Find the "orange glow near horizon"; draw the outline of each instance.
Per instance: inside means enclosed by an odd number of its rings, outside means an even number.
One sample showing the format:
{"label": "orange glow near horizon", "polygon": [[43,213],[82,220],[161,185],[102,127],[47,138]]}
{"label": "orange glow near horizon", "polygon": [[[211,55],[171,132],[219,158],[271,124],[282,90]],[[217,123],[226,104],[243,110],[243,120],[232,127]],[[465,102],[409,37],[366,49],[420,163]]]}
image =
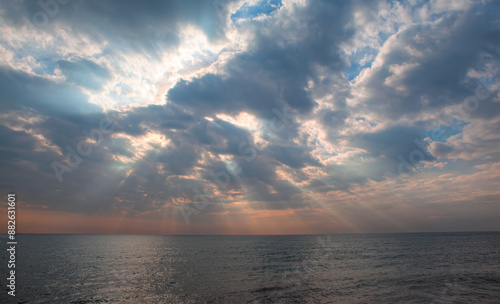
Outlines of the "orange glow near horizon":
{"label": "orange glow near horizon", "polygon": [[[325,232],[332,231],[339,233],[346,233],[351,232],[341,223],[332,221],[325,217],[313,220],[301,220],[295,215],[293,210],[262,210],[251,212],[243,212],[239,214],[216,214],[218,221],[205,223],[193,221],[189,224],[163,219],[154,219],[104,216],[98,215],[88,215],[48,211],[20,210],[17,215],[17,233],[54,234],[123,234],[156,235],[257,235],[317,234],[319,229]],[[6,227],[2,227],[2,233],[7,233]],[[6,213],[6,209],[0,209],[0,212]],[[215,214],[208,214],[206,216],[212,216]]]}

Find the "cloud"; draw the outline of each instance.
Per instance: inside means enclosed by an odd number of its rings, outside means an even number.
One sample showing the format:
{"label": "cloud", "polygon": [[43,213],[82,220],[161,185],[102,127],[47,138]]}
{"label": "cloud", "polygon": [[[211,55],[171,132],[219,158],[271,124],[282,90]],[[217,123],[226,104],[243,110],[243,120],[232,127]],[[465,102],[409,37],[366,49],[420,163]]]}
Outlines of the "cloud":
{"label": "cloud", "polygon": [[[352,144],[367,151],[371,156],[385,158],[389,160],[397,160],[399,156],[407,156],[413,151],[420,148],[415,142],[415,140],[421,142],[423,139],[423,130],[414,127],[400,126],[395,126],[378,132],[368,133],[361,133],[351,138]],[[427,157],[422,160],[433,160],[433,157]],[[421,152],[424,156],[429,152],[426,150]]]}
{"label": "cloud", "polygon": [[[0,179],[4,189],[22,189],[25,209],[69,213],[80,219],[93,215],[99,217],[128,217],[167,222],[178,231],[200,231],[183,228],[182,206],[197,209],[196,220],[205,232],[231,227],[235,231],[262,229],[258,224],[274,227],[267,219],[291,220],[307,224],[311,232],[325,232],[334,228],[344,232],[425,230],[429,227],[454,230],[470,213],[478,224],[483,219],[494,228],[490,215],[499,196],[493,185],[498,179],[499,146],[499,47],[498,2],[459,1],[448,7],[441,1],[431,1],[415,5],[410,2],[372,1],[220,1],[98,2],[73,1],[63,6],[45,26],[27,29],[22,18],[30,18],[41,9],[36,2],[2,2],[0,81],[1,168],[10,174]],[[81,155],[81,163],[58,180],[52,163],[68,164],[68,151],[84,144],[92,145],[92,153]],[[104,118],[112,122],[113,130],[103,133],[99,143],[84,134],[97,129]],[[396,175],[395,184],[387,183],[387,171]],[[474,210],[475,199],[481,208]],[[401,175],[401,166],[409,165]]]}
{"label": "cloud", "polygon": [[[485,64],[493,58],[498,58],[498,44],[500,32],[494,21],[496,18],[494,14],[485,13],[479,14],[476,7],[464,12],[451,12],[433,22],[411,25],[404,28],[387,40],[370,68],[364,71],[355,85],[361,92],[360,110],[365,109],[369,112],[376,113],[381,119],[385,118],[394,120],[403,117],[412,117],[427,109],[438,110],[448,105],[459,104],[467,97],[474,94],[475,87],[469,84],[470,80],[466,77],[469,70]],[[493,12],[497,4],[489,3]]]}
{"label": "cloud", "polygon": [[[58,26],[62,23],[71,25],[74,32],[93,36],[99,40],[104,40],[117,47],[140,51],[145,51],[153,56],[157,56],[163,47],[171,47],[180,42],[179,32],[181,28],[191,24],[199,28],[212,40],[224,39],[225,19],[228,14],[228,4],[233,1],[220,0],[217,4],[205,1],[191,1],[187,3],[180,1],[156,1],[145,3],[137,3],[133,1],[109,1],[105,3],[97,2],[71,1],[67,4],[44,8],[37,2],[24,1],[19,3],[3,3],[4,10],[10,12],[4,16],[10,22],[17,26],[25,25],[24,18],[42,30],[55,33]],[[35,20],[38,12],[46,13],[49,17],[46,22]]]}
{"label": "cloud", "polygon": [[67,78],[68,82],[72,82],[76,84],[87,88],[94,89],[100,89],[104,84],[104,82],[110,78],[110,74],[109,70],[105,68],[100,66],[94,62],[87,60],[78,60],[74,61],[60,60],[57,62],[59,68],[62,72]]}
{"label": "cloud", "polygon": [[44,78],[13,70],[4,67],[0,67],[0,86],[3,93],[1,97],[2,102],[1,106],[4,111],[21,109],[26,108],[34,109],[41,114],[53,117],[64,117],[84,115],[90,115],[103,111],[99,106],[88,102],[84,93],[70,84],[64,83],[58,83]]}
{"label": "cloud", "polygon": [[[331,71],[339,71],[343,66],[340,53],[340,43],[350,37],[351,30],[342,26],[349,16],[349,5],[341,3],[329,3],[323,2],[314,6],[308,6],[291,11],[277,13],[279,19],[257,21],[256,37],[246,51],[237,55],[226,63],[223,72],[216,74],[211,73],[189,80],[182,80],[167,92],[167,100],[195,111],[203,110],[205,115],[223,112],[230,114],[246,111],[254,114],[261,118],[268,119],[274,116],[272,109],[281,109],[286,105],[302,113],[308,113],[317,105],[307,90],[307,80],[317,78],[314,68],[318,65],[323,65]],[[299,31],[299,36],[289,37],[292,30]],[[306,21],[296,28],[296,22],[302,19]],[[264,32],[264,28],[271,29]],[[314,31],[314,35],[308,34]]]}

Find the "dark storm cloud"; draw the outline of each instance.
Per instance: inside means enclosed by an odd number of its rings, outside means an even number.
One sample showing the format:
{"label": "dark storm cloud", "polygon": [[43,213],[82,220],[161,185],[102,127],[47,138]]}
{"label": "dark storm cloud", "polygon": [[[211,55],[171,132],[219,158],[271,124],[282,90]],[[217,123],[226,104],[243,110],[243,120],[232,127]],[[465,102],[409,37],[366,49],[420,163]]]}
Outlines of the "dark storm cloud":
{"label": "dark storm cloud", "polygon": [[[100,145],[93,147],[92,153],[84,158],[81,165],[71,172],[64,175],[64,183],[59,182],[52,166],[55,161],[64,162],[68,152],[67,147],[75,150],[79,142],[88,138],[83,132],[99,128],[99,123],[105,116],[100,107],[87,101],[87,96],[71,83],[61,83],[4,67],[0,67],[1,109],[6,118],[2,120],[2,140],[6,140],[1,149],[2,158],[1,167],[11,173],[1,178],[1,184],[3,189],[23,189],[23,199],[35,209],[44,206],[52,210],[76,210],[88,212],[95,205],[79,204],[86,198],[81,194],[82,185],[86,185],[97,176],[102,176],[108,166],[111,156],[104,151],[104,143],[108,138],[105,134]],[[6,126],[16,126],[24,131],[17,131]]]}
{"label": "dark storm cloud", "polygon": [[349,192],[349,189],[356,185],[362,185],[370,180],[377,181],[381,181],[385,180],[388,172],[399,172],[399,174],[411,174],[414,167],[425,164],[425,162],[432,162],[436,160],[435,155],[431,154],[428,143],[424,141],[425,128],[413,127],[401,125],[397,125],[389,128],[380,130],[376,132],[360,132],[349,137],[349,146],[358,148],[364,151],[354,159],[350,159],[341,165],[331,164],[323,166],[328,175],[320,179],[315,179],[311,180],[307,187],[315,192],[320,193],[337,190]]}
{"label": "dark storm cloud", "polygon": [[36,133],[40,134],[51,143],[62,151],[67,144],[74,144],[85,137],[81,130],[90,130],[99,126],[99,121],[105,118],[102,108],[87,101],[87,96],[77,87],[71,83],[65,82],[61,83],[4,67],[0,67],[0,90],[2,91],[0,109],[5,113],[9,113],[10,120],[27,115],[24,119],[40,116],[42,118],[27,126]]}
{"label": "dark storm cloud", "polygon": [[[317,165],[317,161],[311,158],[308,154],[309,149],[297,146],[272,146],[259,150],[255,148],[253,154],[246,150],[255,146],[249,132],[226,121],[216,119],[212,122],[188,115],[182,116],[170,116],[171,120],[183,121],[184,125],[182,129],[167,129],[157,128],[169,119],[169,113],[175,112],[178,106],[170,104],[163,106],[152,106],[137,108],[123,117],[117,119],[117,131],[136,135],[135,131],[131,133],[129,129],[122,127],[134,122],[142,121],[144,130],[158,130],[170,140],[168,147],[148,152],[139,163],[143,164],[139,167],[134,167],[134,177],[130,178],[128,188],[132,187],[130,183],[135,184],[140,183],[141,177],[145,178],[151,174],[160,176],[163,180],[167,179],[165,187],[176,187],[170,184],[178,181],[170,180],[169,176],[184,175],[192,174],[195,166],[201,171],[201,183],[209,183],[221,193],[226,193],[231,190],[248,190],[249,194],[246,199],[258,201],[279,202],[279,209],[284,208],[284,202],[299,192],[295,187],[288,182],[277,180],[275,169],[282,163],[296,167],[303,167],[305,163]],[[232,156],[232,163],[228,163],[217,160],[207,160],[203,163],[199,163],[203,151],[218,155]],[[145,166],[145,163],[152,164],[161,164],[165,172],[158,175],[157,170],[150,166]],[[219,198],[212,203],[225,203]],[[147,120],[137,119],[146,114]],[[174,193],[169,193],[167,197],[176,197]],[[119,153],[126,156],[128,150]],[[255,207],[262,208],[270,207],[263,205]],[[242,142],[245,149],[241,149]]]}
{"label": "dark storm cloud", "polygon": [[[424,130],[413,127],[401,126],[395,126],[388,129],[385,129],[378,132],[361,134],[356,135],[351,139],[352,145],[366,150],[370,156],[378,158],[382,157],[391,160],[397,160],[400,155],[406,156],[419,147],[415,142],[415,140],[422,142]],[[433,160],[433,158],[429,156],[424,160]],[[426,149],[424,152],[428,152]]]}
{"label": "dark storm cloud", "polygon": [[200,150],[198,146],[187,143],[182,142],[178,142],[175,146],[169,148],[164,152],[159,152],[156,156],[156,161],[164,164],[167,171],[168,169],[168,173],[172,175],[183,175],[190,172],[197,162],[200,154]]}
{"label": "dark storm cloud", "polygon": [[320,163],[310,155],[310,148],[302,146],[292,145],[282,146],[274,145],[270,145],[263,151],[274,158],[280,162],[292,168],[302,168],[307,165],[320,166]]}
{"label": "dark storm cloud", "polygon": [[267,120],[273,116],[273,109],[282,109],[286,104],[300,113],[308,113],[317,105],[306,89],[308,80],[316,78],[314,69],[318,64],[333,72],[339,72],[344,66],[339,45],[351,36],[354,31],[345,26],[351,17],[349,2],[319,2],[314,5],[298,8],[294,15],[289,16],[291,22],[299,21],[304,28],[299,29],[303,36],[301,40],[287,34],[295,25],[290,28],[265,20],[256,25],[256,38],[247,51],[237,55],[226,64],[224,75],[208,74],[190,81],[182,80],[168,92],[167,97],[169,101],[189,108],[206,115],[223,111],[231,115],[245,110]]}
{"label": "dark storm cloud", "polygon": [[[52,144],[59,148],[62,152],[66,147],[68,145],[75,147],[79,142],[88,138],[84,131],[88,131],[89,132],[94,129],[99,129],[100,121],[107,118],[102,114],[96,114],[94,115],[89,115],[81,117],[76,116],[72,116],[67,119],[63,119],[51,117],[38,123],[33,123],[32,128],[38,132]],[[104,157],[94,149],[93,153],[87,157],[93,158],[100,157],[100,158]],[[103,133],[103,141],[108,140],[109,134],[107,133]],[[97,136],[92,135],[91,138],[97,138]]]}
{"label": "dark storm cloud", "polygon": [[250,133],[245,129],[236,126],[228,122],[219,119],[215,119],[213,123],[207,123],[205,130],[206,130],[205,135],[200,139],[207,138],[204,136],[208,136],[211,147],[209,147],[210,151],[217,154],[221,154],[240,155],[239,151],[239,147],[242,142],[243,141],[250,137]]}
{"label": "dark storm cloud", "polygon": [[[500,6],[498,2],[490,2],[484,7],[475,7],[464,13],[450,13],[435,23],[411,25],[406,29],[397,34],[382,57],[382,66],[374,67],[374,72],[361,83],[370,95],[364,101],[361,110],[365,109],[369,112],[373,112],[382,117],[396,119],[404,115],[413,117],[427,107],[439,109],[447,105],[462,103],[465,98],[473,94],[478,82],[466,83],[466,74],[470,68],[481,68],[486,62],[499,59],[500,33],[497,23]],[[404,70],[398,73],[398,68]]]}
{"label": "dark storm cloud", "polygon": [[[331,71],[339,72],[344,67],[340,55],[339,44],[349,38],[352,31],[342,26],[349,18],[350,8],[348,4],[330,3],[321,3],[319,7],[313,6],[298,9],[292,20],[301,19],[305,22],[304,39],[296,41],[294,37],[282,34],[284,29],[279,27],[270,32],[260,31],[272,21],[265,21],[256,28],[257,35],[249,50],[235,57],[224,66],[229,76],[208,74],[190,81],[182,80],[168,92],[167,98],[169,102],[164,108],[156,108],[155,113],[162,113],[160,117],[152,113],[142,116],[147,109],[140,109],[118,120],[118,127],[122,126],[126,133],[135,135],[142,134],[148,128],[158,129],[158,126],[175,126],[169,130],[162,131],[168,138],[174,139],[169,151],[159,153],[157,160],[165,164],[168,169],[178,174],[185,173],[200,156],[200,149],[219,155],[230,155],[241,170],[238,179],[232,177],[227,187],[218,190],[240,189],[244,185],[254,190],[255,194],[247,199],[274,201],[284,201],[300,191],[289,183],[277,180],[275,169],[282,164],[294,168],[302,168],[307,165],[319,166],[318,161],[311,156],[309,148],[284,142],[279,144],[271,145],[258,153],[257,160],[250,162],[238,150],[240,143],[248,140],[250,134],[245,130],[219,119],[209,123],[202,118],[219,113],[234,114],[245,111],[255,114],[265,122],[276,116],[275,110],[281,111],[286,104],[299,113],[308,113],[317,105],[306,90],[306,80],[317,77],[314,71],[315,65],[323,65]],[[213,174],[229,171],[226,163],[219,161],[203,165],[204,179],[213,182]],[[282,133],[268,131],[262,135],[269,140],[276,136],[290,139],[297,136],[297,125],[292,121]],[[183,121],[164,115],[173,109],[187,109],[193,116],[185,115],[187,120]],[[340,111],[336,114],[344,120],[347,114]],[[143,126],[141,130],[136,129],[141,120]],[[275,189],[270,193],[269,185]],[[177,148],[182,142],[183,148]]]}
{"label": "dark storm cloud", "polygon": [[116,128],[116,132],[122,132],[126,134],[134,136],[143,135],[149,130],[161,130],[165,131],[170,130],[186,129],[190,123],[197,121],[202,118],[193,115],[174,105],[150,105],[143,107],[136,107],[126,112],[108,111],[108,115],[113,121]]}
{"label": "dark storm cloud", "polygon": [[[0,137],[0,146],[4,148],[0,150],[2,156],[1,158],[3,162],[7,161],[18,161],[31,153],[29,151],[34,150],[36,146],[30,135],[23,131],[19,131],[13,130],[4,126],[0,125],[2,137]],[[7,164],[8,162],[4,163]]]}
{"label": "dark storm cloud", "polygon": [[[75,210],[76,202],[71,200],[80,193],[82,184],[77,181],[72,182],[70,177],[67,183],[63,185],[58,182],[51,165],[52,161],[59,159],[60,157],[55,151],[39,149],[39,144],[36,139],[25,131],[15,131],[5,127],[1,127],[2,141],[5,140],[2,144],[0,165],[3,172],[9,172],[9,174],[3,174],[0,178],[0,183],[3,189],[22,189],[22,194],[23,200],[27,206],[34,209],[45,208],[61,210]],[[75,178],[80,178],[86,174],[91,167],[83,165],[80,172],[84,175],[72,175]],[[79,198],[77,202],[82,202]]]}
{"label": "dark storm cloud", "polygon": [[433,145],[433,155],[437,156],[438,157],[445,157],[450,153],[453,151],[453,147],[445,143],[440,143],[438,142]]}
{"label": "dark storm cloud", "polygon": [[[470,115],[479,125],[473,148],[461,146],[459,140],[427,146],[421,142],[436,119],[410,121],[424,111],[460,103],[474,92],[477,83],[465,77],[470,68],[481,68],[499,57],[498,3],[489,3],[481,10],[445,14],[437,21],[409,25],[394,36],[384,48],[379,62],[362,81],[353,85],[343,76],[347,66],[343,45],[350,44],[357,30],[354,12],[363,6],[366,11],[377,9],[377,2],[311,1],[304,6],[297,4],[289,15],[279,14],[285,5],[266,16],[233,24],[236,28],[249,34],[248,49],[235,54],[216,72],[179,80],[166,94],[166,104],[138,106],[125,110],[104,110],[90,102],[84,92],[99,90],[114,78],[107,66],[74,55],[57,61],[57,65],[67,80],[62,83],[2,66],[0,70],[1,110],[11,116],[0,124],[1,168],[13,173],[0,179],[3,188],[24,189],[23,196],[31,208],[84,213],[132,215],[148,212],[179,219],[178,199],[194,200],[197,188],[211,198],[204,212],[222,212],[229,199],[252,202],[249,208],[274,210],[307,208],[313,199],[307,196],[338,191],[349,193],[353,188],[371,181],[383,181],[385,172],[397,170],[401,157],[408,160],[413,151],[422,151],[426,164],[444,157],[456,157],[477,152],[497,160],[498,123],[480,124],[485,119],[493,120],[498,116],[499,104],[494,96],[481,102],[479,109]],[[40,30],[53,34],[60,25],[69,25],[76,35],[84,34],[109,45],[101,57],[118,52],[140,52],[152,57],[180,42],[180,31],[188,25],[198,27],[213,41],[225,38],[227,5],[213,6],[211,1],[163,1],[142,3],[125,1],[75,1],[60,7],[59,15]],[[114,128],[73,171],[65,174],[62,184],[58,181],[51,165],[54,161],[65,162],[67,145],[74,149],[86,137],[81,131],[99,128],[99,121],[106,117],[113,123]],[[335,149],[360,149],[364,152],[324,164],[315,155],[337,157],[337,153],[316,151],[318,140],[310,141],[315,134],[305,134],[302,123],[311,121],[323,132]],[[258,149],[250,131],[236,124],[217,118],[216,114],[236,115],[242,112],[252,113],[264,128],[256,132],[268,144]],[[37,2],[2,2],[8,22],[20,25],[22,15],[29,18],[40,9]],[[370,124],[365,117],[374,117],[382,128],[365,128],[361,131],[349,129],[357,118]],[[270,129],[270,122],[282,115],[287,108],[291,113],[281,131]],[[152,143],[147,137],[161,134],[163,143]],[[357,98],[357,89],[366,92],[354,104],[347,100]],[[306,169],[316,170],[325,174],[307,175]],[[14,128],[16,117],[22,127]],[[284,170],[291,178],[281,176]],[[40,136],[49,147],[43,146]]]}
{"label": "dark storm cloud", "polygon": [[[171,102],[166,105],[140,107],[124,113],[112,112],[107,113],[115,125],[115,134],[127,134],[135,137],[158,131],[171,141],[168,148],[150,151],[131,168],[133,173],[124,178],[123,172],[115,172],[111,168],[125,165],[114,164],[113,155],[133,157],[133,148],[129,138],[106,138],[102,148],[89,155],[75,173],[66,174],[63,185],[53,184],[74,203],[66,205],[44,201],[47,206],[84,212],[110,209],[115,193],[124,199],[124,206],[131,206],[135,210],[146,210],[152,206],[139,206],[143,200],[132,203],[133,198],[143,193],[156,193],[155,198],[165,200],[190,191],[166,193],[157,189],[175,187],[171,182],[165,182],[170,176],[190,174],[199,160],[202,151],[232,156],[242,169],[238,181],[234,176],[226,188],[219,188],[222,192],[242,188],[242,184],[251,189],[248,199],[270,202],[268,208],[276,201],[276,208],[286,208],[286,202],[299,192],[293,185],[276,177],[275,168],[283,164],[295,168],[303,168],[306,164],[319,165],[309,154],[309,148],[283,143],[272,145],[259,153],[255,161],[248,162],[248,156],[242,155],[237,147],[245,140],[252,145],[249,132],[222,120],[216,120],[212,123],[204,120],[203,116],[222,112],[230,114],[248,111],[267,121],[277,115],[275,110],[282,111],[286,103],[300,114],[309,112],[317,105],[306,90],[306,80],[315,76],[314,65],[325,65],[332,71],[340,71],[343,66],[338,45],[350,36],[350,32],[342,26],[348,16],[349,5],[323,2],[320,7],[306,7],[299,10],[293,18],[306,20],[305,39],[293,42],[294,36],[282,36],[283,28],[277,28],[269,33],[259,32],[266,24],[256,26],[257,36],[250,50],[238,56],[225,66],[231,77],[223,79],[218,75],[208,74],[190,82],[181,81],[167,94]],[[176,2],[141,5],[130,5],[126,3],[76,2],[62,8],[56,22],[71,22],[73,29],[109,41],[115,47],[131,47],[128,43],[133,42],[153,53],[157,50],[153,37],[176,42],[179,26],[193,23],[204,29],[211,39],[222,38],[223,27],[216,11],[207,9],[207,2],[200,6],[183,6]],[[63,152],[66,146],[75,146],[83,137],[81,129],[90,129],[100,109],[86,101],[86,96],[80,93],[72,84],[98,90],[110,76],[106,68],[87,60],[58,60],[58,65],[68,81],[62,84],[53,84],[48,80],[17,72],[3,71],[6,93],[5,98],[15,110],[24,105],[50,118],[33,126],[49,141]],[[228,170],[227,163],[216,161],[201,165],[205,180],[217,186],[212,175]],[[86,198],[80,195],[82,185],[96,184],[97,180],[110,187],[106,190],[101,187]],[[39,9],[31,3],[27,3],[25,7],[14,10],[14,14],[29,16]],[[292,121],[280,135],[290,138],[296,137],[298,125]],[[48,164],[54,160],[61,161],[65,157],[53,154],[42,162]],[[277,135],[269,131],[263,136],[269,139]],[[125,179],[119,188],[113,187],[121,178]],[[158,30],[154,31],[148,26],[152,23],[157,24]],[[68,92],[79,101],[72,104]],[[160,174],[156,164],[161,164],[164,172]],[[82,199],[93,203],[78,204]],[[53,30],[50,23],[44,30]],[[61,103],[68,97],[69,102]]]}
{"label": "dark storm cloud", "polygon": [[[74,32],[89,35],[100,41],[107,41],[116,48],[147,52],[152,56],[158,56],[163,48],[177,45],[182,37],[179,36],[180,30],[187,25],[192,25],[202,30],[210,40],[224,39],[225,18],[228,13],[227,4],[233,0],[204,1],[200,0],[183,1],[179,0],[138,2],[134,1],[97,1],[73,0],[64,5],[48,6],[45,11],[39,3],[44,1],[27,1],[15,2],[5,1],[2,6],[10,13],[5,16],[7,20],[18,26],[25,25],[26,19],[44,31],[55,32],[61,23],[69,24]],[[39,17],[38,21],[34,20],[38,12],[46,13],[46,20]]]}
{"label": "dark storm cloud", "polygon": [[343,109],[341,110],[335,110],[325,109],[320,112],[319,115],[320,120],[323,126],[328,129],[338,130],[339,129],[344,125],[345,121],[349,116],[349,112],[348,111]]}
{"label": "dark storm cloud", "polygon": [[18,110],[25,108],[35,109],[38,113],[52,117],[68,118],[74,116],[89,115],[102,112],[100,107],[87,101],[87,96],[81,92],[78,88],[71,84],[65,83],[59,83],[37,76],[32,75],[5,67],[0,67],[0,90],[2,91],[0,107],[3,111]]}

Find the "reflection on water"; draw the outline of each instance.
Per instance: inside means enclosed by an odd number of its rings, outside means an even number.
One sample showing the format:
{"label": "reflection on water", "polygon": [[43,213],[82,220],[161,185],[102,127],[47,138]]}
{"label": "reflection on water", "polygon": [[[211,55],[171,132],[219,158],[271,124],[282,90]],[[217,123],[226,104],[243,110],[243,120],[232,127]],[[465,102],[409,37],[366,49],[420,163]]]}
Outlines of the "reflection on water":
{"label": "reflection on water", "polygon": [[[499,303],[500,293],[500,233],[438,233],[426,234],[335,235],[329,236],[109,236],[87,235],[20,235],[18,249],[18,295],[13,303],[102,303],[106,302],[127,303],[371,303],[377,302],[440,303],[463,302]],[[6,255],[2,255],[1,273],[6,273]],[[0,300],[8,299],[4,291]]]}

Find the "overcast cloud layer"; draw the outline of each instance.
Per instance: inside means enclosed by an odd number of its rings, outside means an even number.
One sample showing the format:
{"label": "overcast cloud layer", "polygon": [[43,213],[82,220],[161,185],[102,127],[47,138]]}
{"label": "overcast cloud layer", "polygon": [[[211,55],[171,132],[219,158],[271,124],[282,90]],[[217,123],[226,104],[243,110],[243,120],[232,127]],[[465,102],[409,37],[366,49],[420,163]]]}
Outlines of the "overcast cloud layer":
{"label": "overcast cloud layer", "polygon": [[[71,232],[193,234],[229,234],[500,230],[500,14],[499,1],[274,1],[126,1],[49,0],[45,6],[33,1],[0,1],[0,157],[2,197],[15,190],[26,218],[24,232]],[[106,219],[97,226],[93,219]]]}

